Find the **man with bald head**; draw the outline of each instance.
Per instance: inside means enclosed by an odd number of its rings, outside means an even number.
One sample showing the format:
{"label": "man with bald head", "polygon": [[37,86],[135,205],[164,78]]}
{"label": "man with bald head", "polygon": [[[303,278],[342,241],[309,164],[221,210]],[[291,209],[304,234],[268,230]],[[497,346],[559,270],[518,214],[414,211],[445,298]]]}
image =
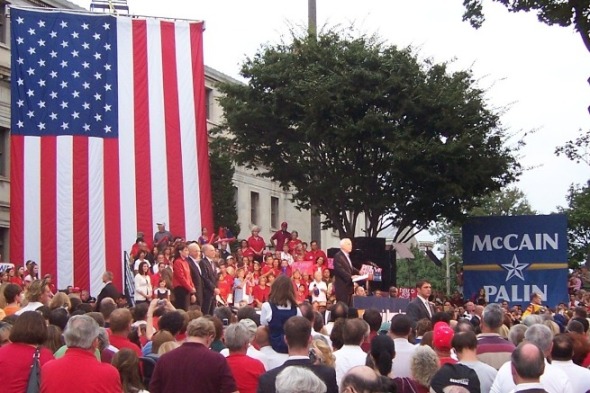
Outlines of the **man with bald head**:
{"label": "man with bald head", "polygon": [[199,262],[202,272],[203,294],[203,302],[201,305],[201,311],[205,314],[212,315],[215,307],[215,295],[219,293],[217,286],[218,277],[217,268],[214,261],[215,255],[215,247],[210,244],[203,245],[201,250],[204,258]]}
{"label": "man with bald head", "polygon": [[515,349],[511,356],[511,367],[513,380],[516,385],[515,392],[542,393],[547,393],[540,381],[540,378],[544,371],[545,366],[543,354],[539,347],[531,343],[524,342]]}
{"label": "man with bald head", "polygon": [[374,370],[367,366],[357,366],[352,368],[347,372],[342,380],[341,385],[340,392],[352,392],[375,393],[389,391],[388,387],[384,386],[387,381],[378,375]]}
{"label": "man with bald head", "polygon": [[[547,326],[540,324],[533,324],[526,330],[524,340],[521,346],[526,343],[534,345],[539,348],[544,359],[543,364],[543,368],[540,372],[540,382],[545,390],[550,393],[574,393],[571,382],[565,373],[561,370],[547,361],[551,353],[553,337],[551,330]],[[516,387],[513,377],[513,357],[510,362],[506,362],[498,371],[490,392],[495,393],[513,392]],[[538,363],[535,367],[539,368]],[[533,366],[532,362],[529,366]]]}
{"label": "man with bald head", "polygon": [[340,241],[340,251],[334,255],[334,269],[335,281],[334,283],[336,299],[345,303],[350,306],[353,292],[354,290],[354,285],[352,280],[360,271],[353,266],[350,258],[350,254],[352,250],[352,243],[350,239],[345,238]]}

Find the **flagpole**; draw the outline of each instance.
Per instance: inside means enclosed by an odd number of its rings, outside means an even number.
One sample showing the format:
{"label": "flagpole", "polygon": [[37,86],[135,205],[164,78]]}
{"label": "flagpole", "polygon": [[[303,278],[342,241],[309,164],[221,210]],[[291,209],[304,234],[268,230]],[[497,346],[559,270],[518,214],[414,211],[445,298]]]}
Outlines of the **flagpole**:
{"label": "flagpole", "polygon": [[[71,13],[85,15],[90,15],[94,16],[99,15],[111,15],[113,14],[108,14],[92,12],[86,9],[82,10],[72,9],[56,8],[40,7],[37,6],[7,5],[7,12],[6,17],[10,18],[10,9],[13,8],[18,9],[33,10],[47,12],[58,12]],[[145,19],[149,18],[165,20],[176,21],[185,21],[191,23],[205,23],[205,20],[199,20],[184,18],[163,17],[149,16],[145,15],[125,14],[124,15],[118,14],[117,17],[129,17],[135,19]]]}

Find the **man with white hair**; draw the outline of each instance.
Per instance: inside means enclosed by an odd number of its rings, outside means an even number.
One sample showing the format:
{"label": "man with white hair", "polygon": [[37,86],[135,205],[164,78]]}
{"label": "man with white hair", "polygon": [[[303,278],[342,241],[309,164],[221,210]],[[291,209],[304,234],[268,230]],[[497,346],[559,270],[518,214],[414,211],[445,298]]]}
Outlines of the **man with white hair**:
{"label": "man with white hair", "polygon": [[251,334],[246,324],[240,322],[229,325],[224,334],[224,342],[229,352],[227,359],[229,366],[236,381],[237,387],[240,392],[255,392],[258,386],[258,381],[261,375],[265,373],[265,368],[262,362],[247,355],[247,351],[250,346]]}
{"label": "man with white hair", "polygon": [[310,370],[302,367],[290,366],[281,371],[276,378],[275,385],[276,393],[326,393],[327,389],[325,383]]}
{"label": "man with white hair", "polygon": [[78,315],[70,318],[64,332],[64,338],[68,349],[62,358],[44,364],[42,368],[41,391],[45,393],[57,393],[65,390],[79,393],[92,392],[118,393],[123,392],[118,371],[111,364],[98,362],[95,356],[95,352],[99,345],[99,325],[94,319],[87,315]]}
{"label": "man with white hair", "polygon": [[345,303],[350,306],[353,292],[354,292],[354,285],[352,280],[359,274],[359,270],[354,267],[350,258],[350,254],[352,250],[352,243],[350,239],[345,238],[340,241],[340,251],[334,255],[334,269],[335,281],[334,283],[336,299]]}
{"label": "man with white hair", "polygon": [[[553,336],[551,331],[547,326],[539,324],[534,324],[525,331],[525,337],[523,342],[535,344],[542,351],[545,358],[544,370],[540,378],[540,382],[548,393],[574,393],[572,386],[566,374],[561,370],[546,361],[551,352]],[[504,393],[513,391],[516,386],[513,377],[511,361],[508,361],[500,368],[492,386],[490,392],[495,393]]]}

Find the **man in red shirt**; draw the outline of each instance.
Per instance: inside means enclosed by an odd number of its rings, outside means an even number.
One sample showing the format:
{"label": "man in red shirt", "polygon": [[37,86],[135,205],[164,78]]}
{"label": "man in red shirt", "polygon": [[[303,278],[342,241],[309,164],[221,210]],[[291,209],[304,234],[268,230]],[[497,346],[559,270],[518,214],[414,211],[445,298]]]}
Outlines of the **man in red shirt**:
{"label": "man in red shirt", "polygon": [[120,350],[120,349],[127,348],[135,351],[139,358],[142,356],[141,349],[135,344],[131,342],[128,338],[133,320],[131,312],[125,308],[115,309],[111,314],[109,319],[110,325],[109,341],[112,346]]}
{"label": "man in red shirt", "polygon": [[[290,240],[291,236],[291,234],[287,231],[288,223],[284,221],[281,225],[281,230],[277,231],[273,235],[270,239],[271,244],[275,245],[275,250],[279,252],[283,250],[283,245]],[[276,239],[276,244],[275,242]]]}
{"label": "man in red shirt", "polygon": [[317,241],[313,240],[310,243],[310,245],[311,249],[305,253],[304,260],[307,261],[311,261],[315,263],[318,257],[323,257],[326,264],[327,262],[327,257],[323,250],[319,249],[318,246]]}
{"label": "man in red shirt", "polygon": [[224,342],[230,353],[228,357],[226,358],[233,375],[236,381],[238,389],[240,393],[255,393],[258,386],[258,380],[261,375],[265,373],[265,367],[261,361],[247,356],[247,352],[250,342],[250,333],[247,327],[241,323],[236,323],[229,326],[224,334]]}
{"label": "man in red shirt", "polygon": [[48,362],[42,366],[41,393],[59,393],[66,391],[81,393],[101,392],[108,393],[122,393],[122,388],[118,370],[109,364],[98,362],[94,354],[98,346],[99,327],[96,321],[88,315],[78,315],[70,318],[64,332],[64,338],[68,349],[62,358]]}

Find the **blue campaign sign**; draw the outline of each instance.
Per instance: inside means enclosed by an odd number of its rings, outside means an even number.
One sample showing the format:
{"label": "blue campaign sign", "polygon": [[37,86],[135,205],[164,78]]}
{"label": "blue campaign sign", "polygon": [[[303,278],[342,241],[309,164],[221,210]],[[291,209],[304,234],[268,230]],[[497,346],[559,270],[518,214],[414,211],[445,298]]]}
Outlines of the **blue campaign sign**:
{"label": "blue campaign sign", "polygon": [[507,301],[512,305],[516,304],[529,305],[532,292],[540,293],[544,304],[554,306],[561,302],[567,302],[568,297],[567,286],[568,265],[567,260],[567,220],[564,214],[548,215],[489,217],[476,217],[469,219],[463,226],[464,298],[471,298],[484,288],[489,302],[498,302]]}

